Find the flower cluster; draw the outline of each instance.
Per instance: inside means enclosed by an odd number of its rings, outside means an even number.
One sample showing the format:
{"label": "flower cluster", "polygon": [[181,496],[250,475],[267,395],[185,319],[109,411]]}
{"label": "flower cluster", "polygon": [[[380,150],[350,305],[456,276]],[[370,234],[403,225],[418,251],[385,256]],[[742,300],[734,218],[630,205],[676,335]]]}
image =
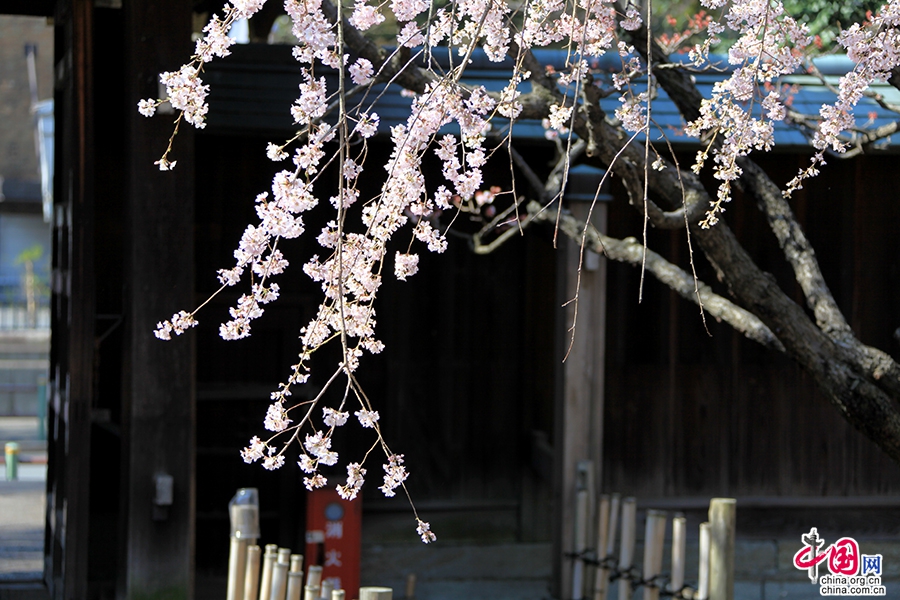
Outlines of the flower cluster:
{"label": "flower cluster", "polygon": [[[686,126],[686,134],[698,137],[710,132],[709,142],[714,158],[714,176],[721,181],[717,195],[700,226],[713,227],[731,198],[731,185],[742,174],[736,160],[755,149],[768,150],[773,144],[774,121],[784,120],[785,114],[783,101],[777,92],[770,91],[764,98],[762,89],[779,77],[795,72],[802,64],[802,50],[812,41],[807,29],[784,12],[783,5],[777,0],[734,0],[725,14],[726,26],[740,35],[729,50],[728,61],[736,67],[728,78],[715,84],[711,95],[701,102],[700,117]],[[710,154],[708,149],[698,153],[693,170],[699,172]],[[703,0],[700,4],[709,9],[719,9],[725,0]],[[697,47],[693,55],[697,64],[705,61],[706,49]],[[711,20],[707,26],[712,36],[722,25]],[[753,115],[756,105],[766,114]]]}
{"label": "flower cluster", "polygon": [[403,455],[394,455],[388,456],[388,462],[383,465],[385,473],[383,481],[383,485],[379,488],[386,497],[393,497],[395,494],[394,490],[402,484],[407,479],[408,474],[404,465]]}
{"label": "flower cluster", "polygon": [[[274,391],[262,425],[273,435],[264,441],[255,436],[241,453],[243,459],[274,470],[284,465],[286,448],[296,441],[300,447],[299,465],[309,490],[328,485],[322,469],[339,463],[332,436],[354,414],[363,430],[371,430],[386,458],[381,492],[393,497],[409,476],[402,455],[391,452],[381,435],[379,415],[359,387],[355,372],[364,353],[378,353],[385,347],[376,337],[375,301],[386,272],[404,281],[418,273],[421,258],[413,246],[422,243],[430,252],[443,253],[448,244],[441,213],[498,214],[493,204],[501,190],[485,184],[483,170],[493,150],[487,142],[495,116],[515,121],[525,110],[522,85],[532,77],[518,56],[509,80],[493,91],[459,83],[475,46],[482,48],[490,61],[507,60],[513,45],[524,51],[551,45],[568,47],[570,56],[556,77],[558,95],[541,116],[551,139],[565,134],[583,109],[601,54],[618,52],[623,68],[610,79],[622,96],[615,114],[624,129],[649,134],[649,103],[655,91],[653,75],[616,32],[641,29],[644,21],[636,5],[605,0],[534,0],[519,6],[504,0],[462,0],[440,8],[428,0],[355,1],[346,21],[335,22],[322,0],[285,0],[284,4],[297,44],[291,53],[300,64],[297,97],[288,108],[297,132],[290,139],[267,144],[266,157],[287,166],[274,175],[270,190],[255,197],[257,222],[247,225],[234,252],[234,264],[218,271],[220,290],[251,280],[220,328],[221,338],[238,339],[250,335],[252,323],[281,292],[272,280],[290,266],[278,245],[305,234],[313,207],[330,214],[312,229],[319,249],[303,263],[303,272],[321,288],[321,302],[299,334],[302,348],[287,380]],[[704,140],[693,169],[698,172],[710,158],[720,187],[702,225],[714,226],[741,171],[737,160],[753,150],[770,149],[775,125],[789,114],[776,80],[800,68],[803,50],[810,41],[807,30],[784,12],[780,0],[701,0],[701,4],[719,16],[696,18],[691,31],[707,30],[709,37],[690,53],[697,66],[705,66],[718,35],[727,28],[738,34],[727,55],[733,70],[701,104],[699,117],[687,125],[686,132]],[[390,129],[390,152],[382,163],[387,174],[380,189],[363,186],[370,139],[378,133],[380,120],[370,103],[374,93],[356,94],[359,85],[370,92],[376,81],[387,83],[397,55],[378,65],[374,54],[358,57],[342,45],[350,27],[365,31],[386,21],[396,22],[396,45],[428,66],[434,46],[448,46],[455,62],[446,73],[431,72],[403,93],[412,99],[408,119]],[[825,149],[843,150],[842,132],[853,125],[852,111],[870,81],[887,77],[900,62],[900,0],[893,0],[866,26],[851,26],[839,39],[858,66],[841,80],[837,104],[821,108],[822,121],[813,143],[819,154],[791,185],[814,173]],[[167,98],[139,100],[138,111],[152,117],[163,102],[169,102],[183,120],[197,128],[205,127],[209,87],[199,78],[205,63],[228,55],[235,40],[227,35],[235,20],[251,18],[266,0],[229,0],[220,16],[213,15],[197,42],[191,62],[160,77]],[[309,380],[311,356],[330,341],[340,345],[342,354],[337,370],[314,399],[291,405],[292,388]],[[365,480],[365,458],[347,465],[347,481],[335,487],[343,499],[357,498]],[[166,340],[196,325],[194,314],[183,311],[157,325],[156,336]],[[340,375],[348,382],[339,405],[325,407],[322,398]],[[427,183],[422,161],[433,153],[440,162],[442,181]],[[343,72],[336,90],[323,75],[321,65]],[[425,543],[435,540],[429,524],[417,518],[417,532]],[[156,163],[162,171],[174,168],[170,146]],[[322,173],[335,173],[335,183],[323,196]],[[635,89],[631,82],[646,75],[651,85]],[[403,231],[407,237],[399,251],[392,244]],[[652,168],[666,167],[659,155]],[[346,406],[356,398],[358,411]]]}
{"label": "flower cluster", "polygon": [[841,134],[854,125],[854,109],[872,81],[888,81],[893,70],[900,65],[900,38],[897,34],[897,29],[900,25],[900,0],[891,0],[864,25],[854,24],[839,35],[838,41],[847,51],[848,57],[856,63],[854,69],[840,78],[838,86],[838,97],[834,103],[823,105],[820,110],[821,121],[811,143],[817,151],[811,160],[810,166],[800,172],[786,187],[785,195],[790,195],[793,191],[802,187],[802,181],[817,174],[819,165],[824,164],[824,152],[829,148],[835,152],[845,152],[846,144],[841,138]]}
{"label": "flower cluster", "polygon": [[159,322],[155,331],[156,337],[162,340],[170,340],[172,332],[179,336],[188,329],[199,324],[193,316],[185,311],[181,311],[172,316],[170,320]]}

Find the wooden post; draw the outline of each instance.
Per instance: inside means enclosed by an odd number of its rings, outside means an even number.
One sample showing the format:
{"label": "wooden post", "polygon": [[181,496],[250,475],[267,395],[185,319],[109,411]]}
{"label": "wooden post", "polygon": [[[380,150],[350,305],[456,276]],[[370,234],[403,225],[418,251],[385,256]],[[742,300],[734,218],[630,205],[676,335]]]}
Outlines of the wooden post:
{"label": "wooden post", "polygon": [[[594,467],[592,497],[597,498],[602,466],[602,442],[604,391],[606,284],[606,260],[587,250],[582,256],[580,245],[561,236],[558,267],[558,302],[565,307],[559,314],[559,358],[565,360],[560,371],[559,394],[555,411],[555,433],[554,510],[556,514],[554,525],[554,580],[559,598],[573,598],[573,562],[564,557],[574,546],[574,512],[578,461],[590,460]],[[593,202],[603,174],[598,168],[571,169],[566,197],[570,209],[577,218],[586,219],[590,213],[592,223],[603,231],[606,226],[606,202],[611,196],[601,193],[599,202]],[[575,320],[575,291],[578,295],[576,328],[572,339],[570,330]]]}
{"label": "wooden post", "polygon": [[122,150],[127,157],[126,182],[124,243],[125,347],[123,360],[122,439],[123,558],[118,569],[123,579],[120,598],[193,598],[196,509],[195,455],[196,407],[195,391],[195,335],[185,335],[165,344],[152,334],[157,324],[179,310],[194,306],[194,149],[192,128],[182,123],[172,159],[177,159],[177,170],[162,173],[154,163],[166,148],[173,129],[172,118],[147,119],[132,109],[140,98],[157,97],[159,72],[177,69],[191,53],[192,6],[180,0],[131,0],[123,3],[125,51],[123,66],[127,79],[123,100],[127,113]]}
{"label": "wooden post", "polygon": [[710,531],[710,583],[709,596],[710,600],[734,600],[734,562],[736,511],[736,499],[722,498],[713,498],[710,503],[709,513]]}
{"label": "wooden post", "polygon": [[[95,176],[96,166],[95,109],[103,106],[94,100],[95,63],[94,4],[91,0],[57,0],[55,14],[56,33],[55,62],[55,157],[53,238],[51,318],[52,335],[47,419],[49,423],[46,520],[44,559],[47,569],[43,575],[51,598],[84,598],[88,596],[89,538],[92,534],[90,503],[92,480],[99,476],[91,473],[92,408],[98,400],[94,385],[98,374],[96,337],[97,285],[96,249],[109,239],[117,239],[117,234],[95,227]],[[122,122],[108,113],[104,113],[112,127]]]}

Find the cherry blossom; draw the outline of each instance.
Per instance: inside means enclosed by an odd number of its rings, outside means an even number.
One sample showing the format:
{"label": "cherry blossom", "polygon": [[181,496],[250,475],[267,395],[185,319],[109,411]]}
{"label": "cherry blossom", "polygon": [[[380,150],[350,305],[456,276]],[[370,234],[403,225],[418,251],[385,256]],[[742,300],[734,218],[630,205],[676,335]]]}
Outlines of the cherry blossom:
{"label": "cherry blossom", "polygon": [[[537,0],[517,4],[506,1],[462,0],[440,7],[427,0],[395,0],[374,4],[361,0],[343,9],[345,21],[337,21],[322,0],[286,0],[283,4],[298,42],[291,51],[298,64],[297,96],[283,109],[295,125],[292,137],[266,144],[265,156],[280,164],[269,189],[251,198],[256,220],[246,225],[233,253],[234,262],[216,271],[221,290],[241,286],[242,292],[219,327],[219,336],[230,341],[251,335],[251,325],[282,292],[273,280],[289,270],[285,244],[312,231],[319,249],[302,259],[302,271],[320,290],[319,304],[297,334],[303,347],[284,382],[274,391],[262,422],[271,438],[253,437],[241,453],[243,460],[274,470],[284,465],[286,448],[299,446],[298,466],[310,491],[328,484],[318,469],[338,464],[331,437],[355,414],[362,434],[372,436],[386,458],[381,492],[393,497],[409,476],[402,456],[391,451],[381,434],[378,413],[359,386],[356,371],[364,354],[381,352],[385,346],[377,337],[376,299],[386,276],[404,281],[418,274],[421,248],[440,254],[448,249],[448,213],[482,219],[507,192],[485,180],[485,166],[500,148],[493,135],[510,131],[520,116],[535,117],[524,52],[545,47],[567,47],[569,54],[563,66],[544,73],[555,85],[538,118],[560,147],[577,136],[570,129],[589,109],[586,91],[614,95],[615,118],[624,130],[652,137],[652,99],[657,95],[655,69],[637,56],[631,35],[645,24],[637,5],[601,0]],[[703,37],[688,54],[695,67],[708,70],[721,33],[729,29],[734,40],[727,52],[728,71],[700,104],[698,116],[683,128],[701,146],[691,170],[699,173],[709,166],[719,189],[700,226],[715,227],[741,175],[740,158],[773,147],[775,124],[789,119],[789,103],[777,82],[802,70],[810,35],[785,9],[780,0],[700,0],[715,17],[697,18],[692,31]],[[817,153],[784,191],[788,195],[824,165],[824,153],[846,150],[846,131],[854,126],[853,112],[872,80],[886,80],[900,63],[900,0],[892,0],[866,24],[849,26],[837,39],[857,66],[840,79],[836,101],[822,107],[811,144]],[[231,0],[204,27],[188,64],[160,75],[166,97],[139,99],[138,113],[151,118],[165,101],[178,113],[173,137],[182,121],[198,129],[206,126],[208,87],[201,78],[205,64],[229,54],[235,40],[227,35],[236,20],[252,18],[266,0]],[[409,114],[384,136],[388,152],[369,152],[372,137],[385,131],[375,110],[375,83],[397,86],[393,70],[406,60],[423,75],[401,93],[410,100]],[[293,404],[292,390],[310,380],[312,354],[331,342],[340,348],[340,363],[316,398]],[[385,23],[388,10],[399,52],[379,58],[343,44],[347,36]],[[490,61],[510,60],[509,79],[487,88],[462,84],[475,47]],[[166,341],[197,325],[193,312],[181,311],[156,325],[155,336]],[[360,461],[347,464],[347,481],[335,487],[344,499],[356,498],[364,483],[366,454]],[[347,383],[342,400],[326,408],[322,395],[341,375]],[[371,161],[384,169],[381,189],[364,183]],[[600,57],[610,52],[622,66],[610,75],[596,67]],[[164,172],[176,167],[172,141],[155,164]],[[416,516],[417,533],[425,544],[437,539],[427,523]],[[422,165],[425,159],[439,161],[440,175],[431,180]],[[451,67],[434,67],[433,54],[447,49]],[[650,168],[663,171],[668,165],[658,153]]]}

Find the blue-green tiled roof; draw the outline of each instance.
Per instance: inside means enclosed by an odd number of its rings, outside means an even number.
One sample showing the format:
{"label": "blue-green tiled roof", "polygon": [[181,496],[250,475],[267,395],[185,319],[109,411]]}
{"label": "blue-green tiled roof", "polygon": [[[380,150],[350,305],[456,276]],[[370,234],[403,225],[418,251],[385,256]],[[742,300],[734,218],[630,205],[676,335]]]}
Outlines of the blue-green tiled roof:
{"label": "blue-green tiled roof", "polygon": [[[231,57],[208,64],[204,79],[211,84],[209,130],[281,135],[294,129],[288,108],[298,95],[299,68],[286,46],[249,45],[236,47]],[[791,87],[791,107],[801,113],[816,116],[823,103],[833,102],[835,96],[817,77],[803,74],[784,78],[780,83]],[[410,99],[402,96],[396,85],[385,93],[384,86],[376,86],[365,99],[381,117],[381,129],[386,132],[390,126],[406,121],[409,113]],[[462,79],[465,83],[484,86],[488,90],[500,90],[507,84],[512,65],[510,61],[499,63],[490,62],[484,54],[476,52]],[[683,121],[674,104],[662,89],[652,103],[652,115],[674,145],[695,144],[696,140],[679,134]],[[856,110],[857,123],[878,126],[896,121],[898,116],[865,97]],[[852,68],[852,62],[842,55],[818,58],[815,65],[835,87],[839,76]],[[787,123],[776,123],[776,145],[782,148],[807,146],[807,136],[798,128]],[[725,77],[730,67],[723,58],[719,63],[721,70],[710,70],[693,75],[703,96],[708,96],[714,84]],[[538,121],[520,120],[513,125],[516,139],[544,140],[545,131]],[[602,81],[604,72],[611,74],[620,68],[620,59],[612,53],[592,62],[592,66],[601,73],[595,78]],[[539,63],[560,69],[565,65],[565,51],[543,50],[535,53]],[[882,82],[872,87],[889,103],[900,104],[900,91]],[[610,115],[619,105],[617,95],[611,95],[600,103]],[[495,132],[502,133],[509,123],[495,121]],[[324,73],[330,79],[329,88],[334,89],[337,80],[333,73]],[[448,63],[445,51],[443,59],[436,62],[446,68]],[[530,88],[527,81],[521,88],[524,93]]]}

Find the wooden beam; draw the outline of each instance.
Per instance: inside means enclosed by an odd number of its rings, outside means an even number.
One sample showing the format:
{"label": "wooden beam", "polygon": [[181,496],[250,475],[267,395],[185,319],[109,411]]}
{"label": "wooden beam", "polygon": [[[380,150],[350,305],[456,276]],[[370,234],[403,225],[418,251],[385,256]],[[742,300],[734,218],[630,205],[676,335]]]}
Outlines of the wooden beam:
{"label": "wooden beam", "polygon": [[[145,119],[135,109],[140,98],[157,97],[158,73],[175,70],[190,56],[191,5],[181,0],[133,0],[125,3],[125,63],[127,103],[131,110],[126,119],[127,184],[126,211],[126,347],[123,404],[123,443],[124,553],[120,575],[124,598],[159,598],[184,599],[193,598],[195,510],[195,372],[193,335],[186,335],[166,344],[153,336],[155,324],[181,309],[190,309],[193,303],[194,213],[193,137],[191,128],[183,123],[171,158],[179,163],[174,171],[162,172],[153,164],[166,148],[173,127],[171,118]],[[170,495],[171,503],[160,502],[160,494]]]}
{"label": "wooden beam", "polygon": [[0,14],[11,15],[52,17],[56,9],[56,0],[5,0],[0,6]]}

